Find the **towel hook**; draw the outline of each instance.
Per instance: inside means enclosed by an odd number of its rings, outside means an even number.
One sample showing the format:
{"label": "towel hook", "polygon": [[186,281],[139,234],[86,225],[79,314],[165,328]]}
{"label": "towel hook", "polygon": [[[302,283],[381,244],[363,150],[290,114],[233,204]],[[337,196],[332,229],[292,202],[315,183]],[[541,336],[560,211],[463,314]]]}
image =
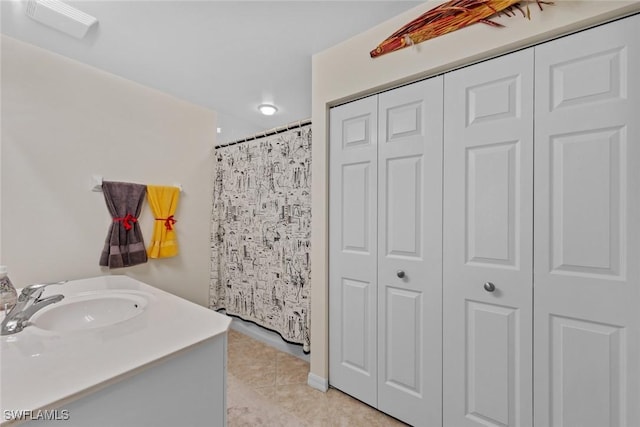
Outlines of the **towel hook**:
{"label": "towel hook", "polygon": [[92,179],[91,191],[96,192],[102,192],[102,189],[103,177],[99,175],[92,175],[91,179]]}

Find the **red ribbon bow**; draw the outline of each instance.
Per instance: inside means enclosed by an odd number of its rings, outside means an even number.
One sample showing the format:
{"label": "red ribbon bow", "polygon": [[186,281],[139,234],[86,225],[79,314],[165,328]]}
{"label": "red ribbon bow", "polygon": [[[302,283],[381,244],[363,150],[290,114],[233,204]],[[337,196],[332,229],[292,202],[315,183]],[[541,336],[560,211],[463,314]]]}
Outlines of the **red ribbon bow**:
{"label": "red ribbon bow", "polygon": [[128,213],[125,217],[119,218],[113,218],[114,222],[122,222],[123,226],[124,226],[125,230],[130,231],[133,227],[134,226],[130,223],[135,223],[137,222],[137,218],[132,215]]}
{"label": "red ribbon bow", "polygon": [[174,219],[174,215],[171,215],[167,218],[156,218],[156,220],[161,221],[165,221],[164,225],[165,225],[167,231],[169,231],[173,230],[172,224],[173,225],[178,221]]}

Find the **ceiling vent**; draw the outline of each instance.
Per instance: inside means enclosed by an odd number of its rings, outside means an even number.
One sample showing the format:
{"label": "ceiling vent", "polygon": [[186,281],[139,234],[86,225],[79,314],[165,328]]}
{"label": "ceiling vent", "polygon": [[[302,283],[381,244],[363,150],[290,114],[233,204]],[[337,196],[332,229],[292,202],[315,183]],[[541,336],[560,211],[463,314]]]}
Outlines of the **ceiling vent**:
{"label": "ceiling vent", "polygon": [[99,22],[96,18],[85,13],[58,0],[28,0],[26,10],[26,14],[33,19],[43,24],[63,32],[79,39],[83,38],[86,34],[90,27]]}

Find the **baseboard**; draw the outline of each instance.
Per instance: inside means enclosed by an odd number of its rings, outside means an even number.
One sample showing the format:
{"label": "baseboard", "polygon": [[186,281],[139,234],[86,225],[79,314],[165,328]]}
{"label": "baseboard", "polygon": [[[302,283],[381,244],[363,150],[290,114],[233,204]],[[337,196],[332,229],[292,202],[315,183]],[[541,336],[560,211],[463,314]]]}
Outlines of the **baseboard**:
{"label": "baseboard", "polygon": [[329,387],[328,383],[328,379],[319,376],[310,372],[308,375],[308,385],[313,388],[323,392],[327,392]]}

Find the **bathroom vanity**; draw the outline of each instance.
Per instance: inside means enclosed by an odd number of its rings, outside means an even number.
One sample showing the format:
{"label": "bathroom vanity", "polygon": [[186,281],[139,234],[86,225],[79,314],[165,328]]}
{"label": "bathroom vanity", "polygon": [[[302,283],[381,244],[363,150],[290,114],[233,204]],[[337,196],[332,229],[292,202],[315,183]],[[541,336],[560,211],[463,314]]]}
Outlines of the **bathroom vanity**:
{"label": "bathroom vanity", "polygon": [[95,278],[71,281],[63,285],[48,287],[44,296],[62,294],[66,297],[60,302],[44,308],[32,317],[32,324],[19,333],[1,337],[0,358],[1,426],[24,425],[44,426],[54,423],[69,426],[226,426],[226,347],[229,318],[126,276],[103,276]]}

